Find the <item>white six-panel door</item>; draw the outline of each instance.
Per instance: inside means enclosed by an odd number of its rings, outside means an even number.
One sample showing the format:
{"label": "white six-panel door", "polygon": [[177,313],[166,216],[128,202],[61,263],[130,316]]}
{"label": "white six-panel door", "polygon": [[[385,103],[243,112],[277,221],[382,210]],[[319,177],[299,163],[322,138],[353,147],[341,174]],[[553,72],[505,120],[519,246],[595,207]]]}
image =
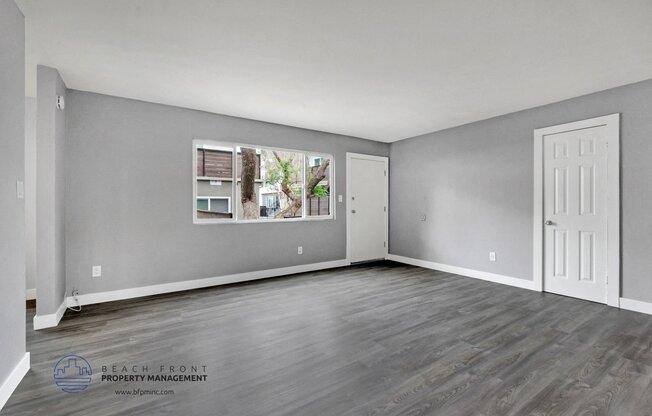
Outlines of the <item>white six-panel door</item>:
{"label": "white six-panel door", "polygon": [[606,138],[607,126],[594,127],[548,135],[544,137],[543,149],[544,155],[544,208],[544,285],[545,291],[603,303],[607,300],[607,233],[608,229],[607,168],[608,143]]}

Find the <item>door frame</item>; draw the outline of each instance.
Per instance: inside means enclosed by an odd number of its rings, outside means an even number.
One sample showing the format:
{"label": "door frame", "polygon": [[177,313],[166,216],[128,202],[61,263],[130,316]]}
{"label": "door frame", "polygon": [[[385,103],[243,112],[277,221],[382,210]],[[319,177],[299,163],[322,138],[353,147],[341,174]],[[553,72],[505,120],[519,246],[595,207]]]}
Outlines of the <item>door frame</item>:
{"label": "door frame", "polygon": [[533,220],[533,273],[534,289],[540,292],[544,291],[544,189],[544,140],[546,136],[571,131],[606,126],[607,154],[607,285],[605,304],[612,306],[619,307],[620,293],[620,113],[616,113],[599,117],[542,128],[534,129],[534,192],[533,207],[534,211]]}
{"label": "door frame", "polygon": [[350,173],[351,161],[353,159],[359,159],[384,162],[385,166],[385,194],[384,203],[387,208],[385,212],[384,221],[384,238],[386,243],[385,246],[384,258],[387,258],[388,254],[389,244],[388,218],[389,214],[389,158],[384,156],[377,156],[357,153],[347,152],[346,155],[346,188],[345,195],[346,201],[345,205],[346,213],[346,260],[349,265],[351,264],[351,212],[350,203],[351,177]]}

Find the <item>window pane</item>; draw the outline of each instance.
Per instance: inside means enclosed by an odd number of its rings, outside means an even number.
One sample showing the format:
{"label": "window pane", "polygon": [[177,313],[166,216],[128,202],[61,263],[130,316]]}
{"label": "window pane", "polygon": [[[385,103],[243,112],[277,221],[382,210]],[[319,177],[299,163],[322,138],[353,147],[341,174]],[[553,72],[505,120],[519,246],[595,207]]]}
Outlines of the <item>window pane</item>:
{"label": "window pane", "polygon": [[208,210],[208,199],[197,199],[197,209],[200,210]]}
{"label": "window pane", "polygon": [[197,177],[206,177],[226,179],[232,179],[232,157],[233,149],[226,147],[213,146],[205,145],[199,145],[197,149]]}
{"label": "window pane", "polygon": [[309,154],[306,158],[306,216],[327,216],[331,214],[331,163],[330,156]]}
{"label": "window pane", "polygon": [[301,218],[303,214],[303,153],[257,148],[238,147],[238,151],[237,218],[245,220],[260,219],[268,219]]}
{"label": "window pane", "polygon": [[211,198],[210,201],[210,205],[209,210],[213,212],[228,212],[230,211],[229,204],[229,199],[225,198]]}
{"label": "window pane", "polygon": [[233,217],[231,202],[233,198],[233,148],[222,146],[216,146],[205,144],[198,144],[196,148],[196,157],[197,179],[196,183],[197,193],[197,219],[229,219]]}

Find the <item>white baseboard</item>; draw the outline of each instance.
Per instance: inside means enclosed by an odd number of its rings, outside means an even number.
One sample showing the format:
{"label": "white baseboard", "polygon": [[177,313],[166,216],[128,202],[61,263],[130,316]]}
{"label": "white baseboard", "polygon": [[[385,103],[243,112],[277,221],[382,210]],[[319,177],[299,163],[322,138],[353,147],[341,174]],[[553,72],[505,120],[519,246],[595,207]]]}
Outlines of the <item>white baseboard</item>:
{"label": "white baseboard", "polygon": [[35,300],[36,298],[36,289],[34,288],[32,289],[27,289],[26,292],[26,300]]}
{"label": "white baseboard", "polygon": [[79,304],[71,297],[67,297],[67,305],[73,307],[80,305],[86,305],[121,300],[166,293],[195,289],[254,280],[281,276],[345,266],[350,264],[345,260],[331,261],[279,268],[214,277],[139,287],[103,292],[84,294],[77,296]]}
{"label": "white baseboard", "polygon": [[397,255],[389,254],[386,259],[389,260],[412,265],[440,271],[456,274],[464,276],[483,280],[536,291],[535,285],[533,281],[497,274],[470,269],[433,262],[406,257]]}
{"label": "white baseboard", "polygon": [[624,298],[620,297],[620,308],[623,309],[652,315],[652,303],[640,301],[632,299]]}
{"label": "white baseboard", "polygon": [[38,330],[51,327],[56,327],[66,311],[66,307],[67,303],[65,297],[55,313],[51,314],[43,315],[35,315],[33,319],[33,324],[34,330]]}
{"label": "white baseboard", "polygon": [[2,409],[29,369],[30,369],[30,353],[26,352],[24,356],[14,368],[7,378],[0,387],[0,410]]}

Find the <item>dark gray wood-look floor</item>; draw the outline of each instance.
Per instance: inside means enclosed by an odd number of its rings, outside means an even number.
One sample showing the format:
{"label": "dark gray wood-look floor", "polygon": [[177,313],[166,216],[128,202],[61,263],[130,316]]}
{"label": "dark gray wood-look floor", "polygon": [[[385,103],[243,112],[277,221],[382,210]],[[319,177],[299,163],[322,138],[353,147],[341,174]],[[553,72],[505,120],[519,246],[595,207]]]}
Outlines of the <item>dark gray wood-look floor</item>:
{"label": "dark gray wood-look floor", "polygon": [[[27,310],[28,346],[32,359],[32,368],[2,411],[2,415],[115,415],[140,414],[191,415],[339,415],[652,415],[652,317],[565,297],[534,292],[395,263],[385,262],[266,280],[84,307],[80,314],[68,311],[57,328],[39,331],[30,329],[34,308]],[[204,383],[114,383],[98,381],[99,365],[114,364],[123,365],[207,365],[208,380]],[[80,354],[92,364],[95,373],[92,385],[78,396],[60,392],[51,377],[55,361],[67,354]],[[174,389],[174,396],[116,396],[115,389]]]}

